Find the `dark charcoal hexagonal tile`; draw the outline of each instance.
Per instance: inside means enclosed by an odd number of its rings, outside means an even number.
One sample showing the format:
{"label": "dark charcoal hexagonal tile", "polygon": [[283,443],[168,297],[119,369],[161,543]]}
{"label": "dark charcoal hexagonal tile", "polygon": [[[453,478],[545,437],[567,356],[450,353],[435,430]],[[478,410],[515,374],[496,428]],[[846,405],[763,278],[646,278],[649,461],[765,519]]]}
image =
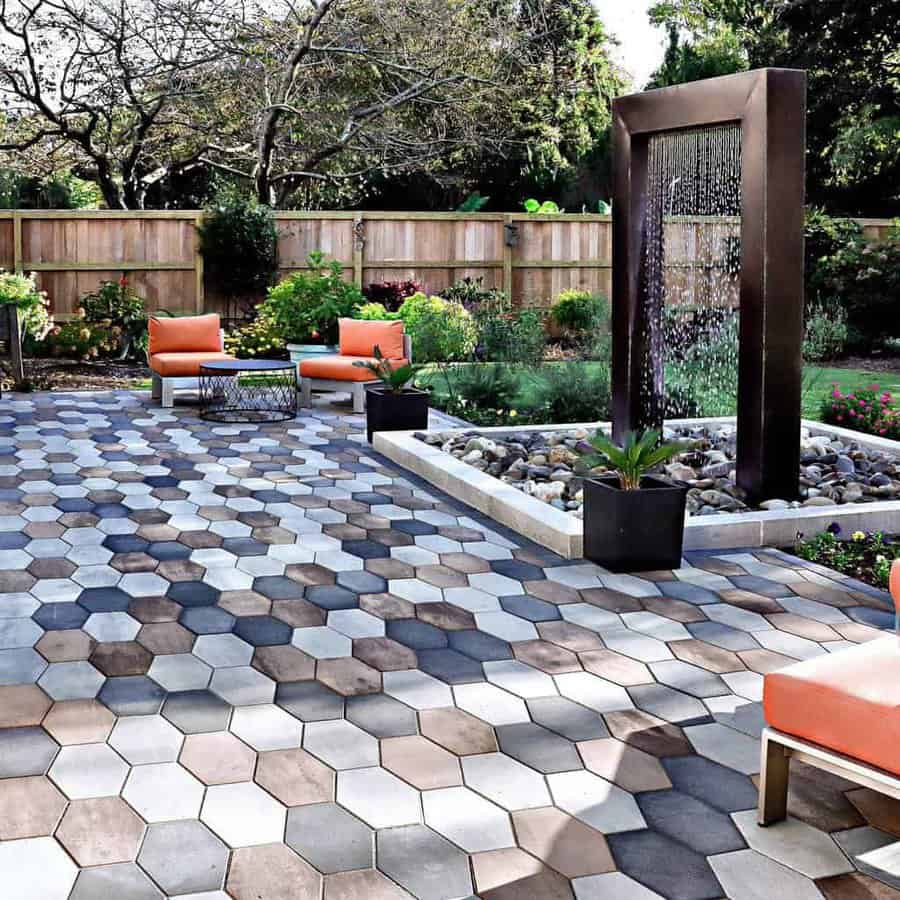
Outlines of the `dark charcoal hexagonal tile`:
{"label": "dark charcoal hexagonal tile", "polygon": [[661,761],[674,787],[685,794],[692,796],[714,808],[726,813],[756,808],[757,802],[757,790],[749,777],[704,757],[693,755],[669,757]]}
{"label": "dark charcoal hexagonal tile", "polygon": [[222,548],[228,552],[232,553],[239,557],[260,556],[265,556],[268,552],[268,545],[264,543],[251,538],[226,538],[223,542]]}
{"label": "dark charcoal hexagonal tile", "polygon": [[126,553],[145,552],[149,545],[148,541],[135,535],[108,535],[103,542],[103,546],[114,553]]}
{"label": "dark charcoal hexagonal tile", "polygon": [[221,731],[227,728],[231,713],[231,706],[209,690],[190,690],[169,693],[162,706],[162,715],[185,734],[190,734]]}
{"label": "dark charcoal hexagonal tile", "polygon": [[411,735],[418,733],[416,712],[406,705],[383,693],[349,697],[346,702],[346,718],[378,739]]}
{"label": "dark charcoal hexagonal tile", "polygon": [[704,856],[745,849],[746,845],[740,833],[727,813],[723,813],[688,795],[675,790],[663,790],[637,794],[636,800],[649,827],[679,843],[685,844]]}
{"label": "dark charcoal hexagonal tile", "polygon": [[321,683],[313,681],[279,683],[276,688],[275,703],[299,719],[304,722],[337,719],[342,718],[344,711],[344,698]]}
{"label": "dark charcoal hexagonal tile", "polygon": [[300,806],[290,810],[287,819],[285,842],[320,871],[327,874],[358,869],[371,868],[374,864],[374,834],[370,827],[335,803],[323,803]]}
{"label": "dark charcoal hexagonal tile", "polygon": [[253,584],[253,590],[272,600],[283,600],[298,599],[304,596],[304,587],[286,576],[264,576],[255,578]]}
{"label": "dark charcoal hexagonal tile", "polygon": [[42,727],[22,727],[0,729],[0,778],[9,778],[42,775],[48,770],[59,748],[57,744]]}
{"label": "dark charcoal hexagonal tile", "polygon": [[530,698],[526,703],[533,721],[572,741],[584,741],[609,737],[609,732],[602,718],[595,712],[567,698],[560,697]]}
{"label": "dark charcoal hexagonal tile", "polygon": [[584,768],[582,762],[573,742],[535,723],[518,723],[499,727],[495,729],[500,749],[509,756],[536,770],[545,774],[571,771]]}
{"label": "dark charcoal hexagonal tile", "polygon": [[87,610],[75,603],[50,603],[42,606],[33,613],[32,617],[34,621],[46,630],[59,630],[80,629],[90,614]]}
{"label": "dark charcoal hexagonal tile", "polygon": [[145,676],[128,676],[124,677],[107,678],[97,698],[118,716],[142,715],[157,714],[167,693],[156,682]]}
{"label": "dark charcoal hexagonal tile", "polygon": [[455,650],[481,662],[514,658],[508,643],[492,635],[476,630],[464,630],[462,631],[452,631],[448,633],[450,647]]}
{"label": "dark charcoal hexagonal tile", "polygon": [[160,561],[182,560],[188,558],[192,552],[190,548],[176,541],[160,541],[149,544],[145,551],[150,556]]}
{"label": "dark charcoal hexagonal tile", "polygon": [[174,583],[169,589],[167,595],[169,599],[180,604],[185,607],[211,606],[217,603],[219,596],[219,591],[207,584],[198,581]]}
{"label": "dark charcoal hexagonal tile", "polygon": [[503,559],[499,560],[492,560],[490,563],[492,570],[497,573],[521,581],[532,581],[543,580],[545,577],[543,569],[538,566],[515,559]]}
{"label": "dark charcoal hexagonal tile", "polygon": [[500,598],[500,605],[505,611],[524,619],[534,622],[549,621],[559,619],[560,615],[558,609],[555,605],[528,595],[517,595]]}
{"label": "dark charcoal hexagonal tile", "polygon": [[429,523],[414,519],[393,520],[392,525],[393,530],[413,536],[431,535],[437,533],[437,528]]}
{"label": "dark charcoal hexagonal tile", "polygon": [[118,588],[112,587],[102,587],[100,588],[89,588],[82,591],[77,600],[78,604],[92,613],[126,611],[132,601],[132,597]]}
{"label": "dark charcoal hexagonal tile", "polygon": [[487,680],[481,663],[452,649],[446,648],[417,650],[418,668],[427,673],[449,684],[459,684],[481,682]]}
{"label": "dark charcoal hexagonal tile", "polygon": [[448,634],[441,629],[417,619],[394,619],[386,622],[386,636],[416,651],[423,650],[433,650],[448,647]]}
{"label": "dark charcoal hexagonal tile", "polygon": [[259,615],[257,616],[246,616],[238,618],[233,632],[253,646],[271,646],[289,644],[294,630],[284,622],[269,615]]}
{"label": "dark charcoal hexagonal tile", "polygon": [[366,571],[339,572],[336,581],[337,585],[358,594],[370,594],[386,592],[388,588],[387,581],[382,577]]}
{"label": "dark charcoal hexagonal tile", "polygon": [[229,633],[234,629],[236,621],[234,616],[217,606],[198,606],[184,609],[178,621],[186,628],[198,635]]}
{"label": "dark charcoal hexagonal tile", "polygon": [[313,585],[305,589],[305,596],[308,601],[326,610],[352,609],[358,607],[358,598],[356,593],[334,585]]}

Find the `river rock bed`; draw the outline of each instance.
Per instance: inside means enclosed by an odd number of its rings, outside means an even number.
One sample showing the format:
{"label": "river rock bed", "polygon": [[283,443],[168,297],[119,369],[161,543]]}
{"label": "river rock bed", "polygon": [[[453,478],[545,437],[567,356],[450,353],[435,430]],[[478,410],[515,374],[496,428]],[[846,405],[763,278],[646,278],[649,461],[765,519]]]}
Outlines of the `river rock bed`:
{"label": "river rock bed", "polygon": [[[688,484],[687,508],[690,515],[713,515],[763,509],[784,509],[800,507],[820,507],[900,499],[900,457],[823,435],[811,436],[806,428],[801,432],[799,501],[773,497],[751,508],[744,493],[735,483],[735,458],[736,428],[730,425],[666,428],[665,438],[686,442],[686,448],[659,472],[670,481]],[[415,437],[545,502],[581,518],[583,475],[576,466],[582,453],[592,453],[586,429],[563,429],[484,435],[475,430],[418,433]],[[591,471],[593,475],[602,475],[608,470],[601,466]]]}

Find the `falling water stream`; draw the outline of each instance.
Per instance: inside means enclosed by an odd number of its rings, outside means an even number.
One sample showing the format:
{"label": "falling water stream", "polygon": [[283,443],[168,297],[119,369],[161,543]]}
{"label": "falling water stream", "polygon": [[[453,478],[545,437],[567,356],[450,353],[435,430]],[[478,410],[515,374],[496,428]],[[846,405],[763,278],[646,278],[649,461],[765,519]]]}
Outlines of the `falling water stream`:
{"label": "falling water stream", "polygon": [[648,141],[647,202],[641,275],[645,314],[642,337],[646,355],[642,368],[641,394],[649,422],[661,422],[664,417],[733,414],[736,406],[738,349],[738,296],[740,265],[741,163],[741,129],[737,123],[652,135]]}

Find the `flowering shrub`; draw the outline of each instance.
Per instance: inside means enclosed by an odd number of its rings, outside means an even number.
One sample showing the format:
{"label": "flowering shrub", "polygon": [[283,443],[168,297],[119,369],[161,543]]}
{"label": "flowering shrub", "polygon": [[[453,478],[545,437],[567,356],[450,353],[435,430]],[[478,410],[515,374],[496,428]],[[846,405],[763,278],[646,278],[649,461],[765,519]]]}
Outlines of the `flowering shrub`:
{"label": "flowering shrub", "polygon": [[109,327],[103,324],[89,323],[81,319],[74,319],[52,326],[43,341],[36,344],[34,349],[35,355],[73,358],[85,361],[111,354],[119,349],[119,335],[113,333]]}
{"label": "flowering shrub", "polygon": [[21,312],[24,336],[34,341],[39,341],[43,339],[52,325],[52,319],[49,313],[49,301],[45,292],[38,290],[34,273],[26,275],[0,270],[0,303],[10,303],[16,305]]}
{"label": "flowering shrub", "polygon": [[278,326],[265,316],[261,316],[251,322],[235,329],[225,335],[225,351],[239,358],[253,358],[257,357],[282,358],[286,356],[285,344]]}
{"label": "flowering shrub", "polygon": [[900,558],[900,544],[888,541],[881,532],[853,532],[848,539],[841,539],[841,527],[834,523],[824,532],[805,542],[799,534],[796,549],[797,555],[804,559],[824,565],[837,571],[883,588],[887,587],[892,560]]}
{"label": "flowering shrub", "polygon": [[412,337],[414,358],[417,363],[461,361],[469,359],[474,351],[477,337],[477,329],[471,315],[461,304],[435,296],[427,296],[421,292],[405,300],[399,311],[399,317],[403,320],[406,333]]}
{"label": "flowering shrub", "polygon": [[118,350],[120,357],[142,358],[147,348],[147,318],[144,301],[130,285],[124,273],[117,281],[102,281],[97,289],[84,295],[74,314],[87,322],[106,327],[114,339],[112,351]]}
{"label": "flowering shrub", "polygon": [[821,412],[823,421],[869,434],[895,440],[900,440],[900,407],[896,407],[896,400],[890,392],[881,390],[877,384],[873,384],[867,389],[844,393],[838,384],[834,384],[831,391],[823,401]]}

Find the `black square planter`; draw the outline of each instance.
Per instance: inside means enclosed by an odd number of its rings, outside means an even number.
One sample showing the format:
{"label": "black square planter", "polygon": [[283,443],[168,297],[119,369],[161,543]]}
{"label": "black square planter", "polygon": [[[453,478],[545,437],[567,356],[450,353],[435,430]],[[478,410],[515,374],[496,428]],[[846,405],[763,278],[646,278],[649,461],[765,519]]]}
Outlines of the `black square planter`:
{"label": "black square planter", "polygon": [[424,430],[428,427],[428,392],[412,388],[407,388],[398,393],[388,391],[380,385],[366,387],[367,440],[371,443],[374,431]]}
{"label": "black square planter", "polygon": [[632,572],[680,568],[682,551],[687,487],[672,485],[656,476],[644,476],[639,490],[622,490],[616,476],[584,481],[583,532],[584,538],[583,553],[586,558],[614,572]]}

